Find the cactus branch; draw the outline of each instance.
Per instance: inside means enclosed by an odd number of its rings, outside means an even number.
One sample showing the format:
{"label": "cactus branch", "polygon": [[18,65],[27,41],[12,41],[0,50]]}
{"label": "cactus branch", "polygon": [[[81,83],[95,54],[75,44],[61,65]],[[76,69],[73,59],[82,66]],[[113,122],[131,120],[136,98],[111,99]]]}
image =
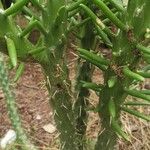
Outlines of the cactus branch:
{"label": "cactus branch", "polygon": [[144,77],[145,78],[150,78],[150,72],[138,71],[137,70],[137,74],[138,74]]}
{"label": "cactus branch", "polygon": [[111,63],[107,60],[99,56],[98,56],[95,54],[91,52],[90,52],[87,50],[79,48],[78,50],[80,53],[82,55],[92,60],[94,60],[98,63],[103,64],[101,65],[106,65],[106,66],[110,64]]}
{"label": "cactus branch", "polygon": [[108,27],[106,27],[100,19],[86,6],[84,4],[80,4],[80,7],[84,9],[83,10],[89,15],[90,18],[91,16],[92,21],[96,24],[103,30],[107,33],[105,34],[107,34],[111,37],[114,36],[114,35]]}
{"label": "cactus branch", "polygon": [[85,1],[86,0],[78,0],[78,1],[74,3],[67,7],[67,11],[72,11],[79,7],[79,5]]}
{"label": "cactus branch", "polygon": [[106,0],[109,2],[119,11],[123,13],[125,12],[125,10],[122,5],[121,7],[121,4],[118,4],[118,2],[114,0]]}
{"label": "cactus branch", "polygon": [[130,95],[135,97],[140,98],[147,101],[150,101],[150,96],[142,93],[140,91],[136,90],[131,90],[125,89],[125,92]]}
{"label": "cactus branch", "polygon": [[149,54],[150,54],[150,48],[142,46],[142,45],[139,44],[136,46],[137,48],[138,49],[142,52]]}
{"label": "cactus branch", "polygon": [[114,120],[113,118],[111,123],[112,125],[112,127],[116,133],[128,141],[131,141],[128,135],[124,132],[122,130],[118,123],[115,121]]}
{"label": "cactus branch", "polygon": [[108,37],[107,36],[101,29],[99,26],[95,25],[95,27],[99,36],[100,36],[103,41],[108,47],[112,48],[112,44]]}
{"label": "cactus branch", "polygon": [[36,27],[45,35],[47,35],[47,33],[39,21],[35,20],[36,21],[31,22],[26,29],[21,32],[19,36],[22,37],[26,36],[32,29]]}
{"label": "cactus branch", "polygon": [[[2,61],[2,60],[0,60],[0,78],[0,83],[2,87],[2,89],[4,93],[6,101],[8,112],[11,122],[17,134],[17,137],[20,143],[21,146],[22,144],[22,149],[25,150],[30,150],[28,149],[37,150],[30,142],[23,129],[21,125],[20,117],[19,116],[17,111],[17,107],[15,101],[14,95],[10,89],[10,85],[8,77],[5,69],[4,64]],[[0,59],[3,59],[1,57]]]}
{"label": "cactus branch", "polygon": [[145,78],[138,74],[131,71],[128,67],[124,67],[123,70],[124,75],[125,75],[130,78],[140,81],[144,81],[145,79]]}
{"label": "cactus branch", "polygon": [[122,110],[128,113],[138,117],[139,118],[141,118],[145,120],[150,121],[150,116],[147,116],[142,113],[138,112],[139,111],[132,110],[126,107],[121,107]]}
{"label": "cactus branch", "polygon": [[123,25],[125,24],[121,22],[114,14],[101,0],[93,0],[94,3],[98,6],[99,6],[99,7],[110,20],[118,27],[122,30],[128,30],[126,26],[127,25]]}
{"label": "cactus branch", "polygon": [[28,0],[21,0],[17,2],[13,5],[4,11],[4,15],[7,16],[11,15],[17,12],[23,8],[23,6],[24,6],[30,1]]}
{"label": "cactus branch", "polygon": [[122,105],[124,105],[137,106],[150,106],[150,103],[137,102],[127,102]]}
{"label": "cactus branch", "polygon": [[45,10],[41,4],[36,0],[29,0],[32,2],[30,3],[34,3],[32,4],[38,7],[38,8],[44,12]]}

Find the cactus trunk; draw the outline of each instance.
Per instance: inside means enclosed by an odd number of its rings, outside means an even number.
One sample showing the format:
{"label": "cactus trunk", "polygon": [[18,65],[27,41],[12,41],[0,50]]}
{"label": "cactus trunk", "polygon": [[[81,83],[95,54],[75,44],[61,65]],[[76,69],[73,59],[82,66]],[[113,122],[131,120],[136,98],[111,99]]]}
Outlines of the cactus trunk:
{"label": "cactus trunk", "polygon": [[[85,139],[85,135],[87,126],[87,119],[88,117],[86,109],[87,108],[89,103],[87,99],[89,97],[90,93],[88,89],[81,86],[81,80],[89,82],[91,82],[91,78],[94,70],[92,65],[88,62],[87,61],[83,62],[82,63],[81,59],[78,59],[77,70],[78,74],[77,72],[76,87],[75,91],[76,93],[76,100],[74,108],[75,112],[76,120],[76,129],[79,136],[78,136],[80,140],[79,141],[79,145],[80,149],[84,149],[83,148],[84,143],[83,145]],[[82,39],[80,44],[82,48],[85,48],[89,50],[93,48],[95,37],[93,31],[93,26],[90,21],[83,27],[82,28],[82,32],[81,30],[82,35]]]}
{"label": "cactus trunk", "polygon": [[117,136],[113,128],[112,127],[112,123],[111,125],[112,120],[112,116],[110,116],[109,107],[109,101],[112,100],[115,102],[116,113],[115,117],[115,121],[119,123],[120,124],[120,104],[124,101],[125,97],[124,93],[121,79],[118,79],[115,84],[113,88],[108,87],[108,80],[114,75],[109,69],[105,74],[105,86],[100,93],[99,111],[99,115],[101,120],[101,130],[99,134],[97,142],[95,148],[95,150],[101,150],[99,149],[108,150],[114,150],[117,142]]}
{"label": "cactus trunk", "polygon": [[[136,2],[129,1],[128,6],[127,13],[123,14],[122,18],[126,18],[122,21],[127,24],[127,26],[132,29],[131,30],[125,31],[120,31],[118,35],[113,39],[112,58],[112,63],[111,65],[104,74],[105,81],[104,84],[105,86],[100,93],[99,111],[99,115],[101,119],[102,127],[102,131],[99,136],[95,148],[97,150],[103,149],[104,150],[114,150],[118,139],[116,133],[121,134],[121,136],[128,140],[130,139],[121,131],[117,128],[119,127],[114,124],[116,121],[118,125],[122,124],[120,122],[120,115],[121,107],[120,107],[124,102],[127,95],[127,94],[124,89],[128,89],[132,84],[133,80],[137,80],[142,81],[143,79],[136,74],[129,72],[125,71],[125,66],[128,66],[132,71],[136,71],[138,65],[141,59],[141,57],[140,53],[137,49],[136,47],[137,45],[137,41],[141,42],[143,39],[144,41],[143,36],[146,32],[146,31],[150,24],[147,22],[150,22],[150,18],[146,18],[142,20],[142,24],[139,20],[143,15],[144,18],[144,15],[150,7],[150,2],[146,1],[140,1],[136,0]],[[116,117],[115,115],[114,119],[110,113],[109,106],[109,101],[110,101],[113,100],[115,105],[116,113]],[[116,80],[111,88],[110,84],[109,84],[112,77],[116,77]],[[138,27],[141,26],[141,28]]]}
{"label": "cactus trunk", "polygon": [[70,82],[67,77],[66,70],[63,68],[62,63],[63,63],[61,60],[61,66],[54,65],[53,67],[55,67],[55,71],[51,68],[45,67],[45,73],[47,89],[48,89],[50,96],[50,103],[53,109],[54,113],[54,117],[58,131],[60,132],[60,139],[61,145],[60,149],[68,150],[70,149],[77,150],[77,141],[74,123],[74,117],[72,108],[72,104],[73,100],[72,93],[70,89]]}

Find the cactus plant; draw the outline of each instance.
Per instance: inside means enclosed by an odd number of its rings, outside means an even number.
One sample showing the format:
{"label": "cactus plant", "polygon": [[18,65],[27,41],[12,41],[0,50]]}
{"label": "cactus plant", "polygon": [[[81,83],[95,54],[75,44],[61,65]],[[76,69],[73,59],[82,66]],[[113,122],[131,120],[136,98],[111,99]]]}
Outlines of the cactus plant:
{"label": "cactus plant", "polygon": [[[79,55],[93,64],[102,69],[102,66],[105,66],[106,70],[103,70],[104,76],[104,85],[99,94],[100,99],[99,104],[99,115],[101,119],[102,125],[102,132],[99,136],[95,148],[96,150],[100,149],[107,150],[114,149],[117,141],[117,135],[119,135],[127,140],[130,140],[128,136],[121,130],[120,116],[121,110],[131,114],[149,121],[150,117],[135,111],[124,106],[125,98],[126,100],[127,95],[136,96],[134,97],[141,98],[149,102],[150,96],[142,93],[138,90],[134,89],[132,82],[136,80],[140,82],[144,81],[144,74],[149,74],[149,72],[138,74],[137,70],[139,69],[138,66],[141,59],[146,55],[148,55],[150,49],[147,47],[149,43],[149,37],[144,35],[150,34],[148,32],[150,25],[150,17],[146,17],[147,12],[150,7],[150,2],[148,1],[137,0],[133,2],[134,1],[129,1],[128,5],[126,9],[121,6],[122,14],[121,12],[118,19],[107,5],[103,1],[99,0],[93,0],[93,2],[104,14],[108,18],[114,23],[118,29],[115,33],[109,30],[97,16],[88,7],[84,5],[80,5],[92,20],[96,27],[98,26],[106,34],[110,40],[112,44],[112,57],[110,60],[106,59],[102,60],[99,56],[85,50],[79,49]],[[117,5],[116,1],[108,1],[113,5]],[[139,20],[142,18],[142,21]],[[101,39],[105,42],[105,40]]]}
{"label": "cactus plant", "polygon": [[[139,90],[134,88],[135,83],[141,82],[150,77],[149,68],[142,70],[139,66],[141,59],[149,64],[150,52],[149,44],[150,34],[150,18],[147,14],[150,7],[150,0],[137,0],[133,1],[129,0],[127,7],[122,4],[120,0],[95,0],[91,1],[83,0],[53,0],[49,1],[41,0],[15,0],[17,1],[4,11],[1,7],[0,14],[0,51],[9,55],[13,67],[17,67],[20,60],[24,62],[32,60],[41,64],[45,77],[46,85],[49,92],[50,102],[53,108],[55,121],[60,135],[60,149],[69,150],[75,150],[84,149],[83,142],[86,130],[86,126],[87,114],[86,109],[88,101],[85,102],[85,97],[89,96],[89,88],[95,90],[99,97],[99,102],[97,111],[101,119],[102,131],[99,135],[95,146],[95,150],[103,149],[104,150],[113,150],[117,142],[118,135],[129,141],[129,137],[121,128],[120,116],[123,111],[149,121],[150,117],[127,107],[130,106],[149,105],[150,98],[149,94],[149,90]],[[66,60],[66,44],[68,32],[72,31],[79,26],[81,34],[76,34],[80,42],[77,46],[77,52],[80,57],[79,62],[84,59],[83,65],[78,64],[77,84],[72,92]],[[94,41],[97,37],[105,44],[107,48],[111,50],[111,58],[105,58],[102,54],[98,55],[94,51]],[[98,85],[91,82],[93,66],[97,67],[103,71],[104,81],[104,85]],[[26,28],[22,29],[14,23],[14,18],[19,12],[23,12],[27,17],[29,22]],[[40,36],[36,44],[31,43],[28,39],[29,33],[35,28],[39,30]],[[143,99],[147,102],[125,102],[128,95]],[[18,68],[14,81],[17,81],[23,70],[24,66],[21,62]],[[30,1],[39,11],[39,17],[35,14],[27,6]],[[9,93],[6,93],[6,99],[9,99]],[[16,121],[13,115],[12,123]],[[9,111],[13,111],[9,106]],[[113,25],[113,31],[111,29]]]}
{"label": "cactus plant", "polygon": [[7,107],[8,109],[8,113],[13,126],[17,134],[17,137],[20,145],[23,145],[20,147],[23,147],[23,150],[27,150],[30,149],[34,150],[38,149],[33,145],[30,142],[30,141],[25,133],[25,132],[21,126],[21,123],[20,118],[18,114],[15,100],[14,93],[12,93],[10,86],[10,82],[8,78],[8,73],[7,75],[6,69],[4,65],[4,63],[2,59],[2,56],[0,59],[0,84],[4,93],[6,100]]}
{"label": "cactus plant", "polygon": [[[75,138],[74,117],[73,117],[71,101],[73,100],[70,89],[70,84],[68,80],[68,71],[65,64],[65,58],[64,54],[65,46],[65,41],[67,14],[66,12],[65,1],[52,1],[47,3],[47,7],[43,7],[36,1],[32,1],[33,5],[40,9],[41,13],[43,17],[40,21],[35,18],[30,18],[29,23],[26,29],[22,30],[20,28],[16,27],[12,19],[12,15],[16,14],[20,9],[20,11],[24,8],[28,9],[25,5],[30,1],[26,0],[21,0],[23,1],[18,1],[12,6],[5,10],[1,10],[0,19],[1,17],[1,39],[5,36],[8,44],[7,44],[10,49],[12,55],[12,46],[13,44],[13,49],[16,53],[18,58],[23,61],[25,61],[29,58],[34,60],[35,62],[39,62],[42,66],[45,72],[45,76],[47,84],[48,89],[50,94],[50,101],[55,109],[54,110],[54,117],[57,124],[58,129],[61,133],[60,136],[62,149],[71,149],[73,145],[76,150],[75,142],[76,144]],[[34,28],[38,28],[41,32],[41,38],[45,41],[39,43],[38,46],[34,45],[28,41],[27,37],[29,32]],[[9,55],[12,60],[16,67],[17,58],[13,56]],[[5,43],[2,39],[2,43],[4,43],[3,48],[4,52],[7,53],[5,46]]]}

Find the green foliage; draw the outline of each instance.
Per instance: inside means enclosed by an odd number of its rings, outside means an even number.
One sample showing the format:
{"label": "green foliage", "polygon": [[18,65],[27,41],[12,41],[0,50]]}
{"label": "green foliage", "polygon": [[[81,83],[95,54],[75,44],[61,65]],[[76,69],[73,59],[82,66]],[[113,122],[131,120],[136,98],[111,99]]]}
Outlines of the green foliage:
{"label": "green foliage", "polygon": [[[124,6],[120,0],[75,0],[71,0],[67,2],[64,0],[53,0],[49,1],[41,0],[17,0],[15,4],[5,10],[0,9],[0,51],[9,55],[13,67],[16,67],[18,61],[27,61],[32,60],[38,63],[43,67],[47,88],[49,92],[50,102],[54,110],[54,117],[60,136],[60,149],[71,150],[87,149],[84,143],[88,117],[87,110],[89,103],[86,99],[89,95],[89,89],[95,90],[99,98],[99,103],[97,107],[98,112],[101,119],[102,128],[103,132],[98,136],[95,150],[113,150],[117,142],[118,136],[130,141],[129,137],[122,129],[120,119],[121,111],[124,111],[135,116],[150,121],[149,117],[139,112],[129,108],[126,106],[148,106],[150,101],[150,90],[144,90],[140,91],[134,88],[134,82],[139,83],[150,77],[149,69],[140,70],[140,62],[144,60],[146,65],[149,64],[150,52],[149,44],[150,40],[150,18],[148,14],[150,7],[150,0],[141,0],[129,1],[128,5]],[[72,92],[71,84],[69,78],[66,56],[66,47],[68,40],[68,36],[70,32],[75,34],[78,39],[77,52],[79,56],[77,67],[76,84]],[[10,105],[10,99],[15,100],[8,91],[8,78],[3,78],[5,72],[2,64],[0,64],[1,70],[0,75],[4,91],[8,105],[8,112],[15,112],[16,107],[14,103]],[[22,29],[15,24],[13,19],[19,12],[23,12],[29,22],[26,28]],[[92,74],[96,66],[103,72],[104,80],[104,85],[92,83]],[[35,45],[28,40],[28,36],[34,28],[38,29],[40,36],[38,41]],[[11,118],[12,122],[18,133],[19,137],[22,131],[19,119],[12,113]],[[105,44],[107,49],[111,50],[111,57],[107,58],[97,48],[101,43]],[[136,97],[148,101],[145,103],[125,102],[127,95]],[[24,69],[24,64],[20,63],[14,81],[18,80]],[[39,16],[37,16],[28,6],[29,1],[38,10]],[[22,142],[26,144],[27,137],[25,140],[21,138]],[[15,127],[18,123],[20,127]]]}

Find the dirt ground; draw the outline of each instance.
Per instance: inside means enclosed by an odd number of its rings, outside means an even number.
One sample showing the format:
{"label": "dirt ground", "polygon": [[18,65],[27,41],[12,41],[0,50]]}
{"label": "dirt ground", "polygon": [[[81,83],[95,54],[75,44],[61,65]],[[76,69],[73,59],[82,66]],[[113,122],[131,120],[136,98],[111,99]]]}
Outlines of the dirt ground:
{"label": "dirt ground", "polygon": [[[23,75],[17,84],[13,85],[13,89],[16,95],[18,109],[21,116],[23,126],[28,134],[32,142],[42,150],[58,150],[59,141],[58,138],[59,134],[56,130],[54,133],[50,133],[46,132],[43,128],[44,125],[51,124],[55,126],[55,123],[53,119],[53,115],[52,110],[49,104],[48,92],[45,87],[44,77],[43,77],[41,68],[38,64],[34,64],[30,63],[31,64],[26,64],[25,71]],[[150,150],[150,126],[147,122],[135,118],[126,114],[122,114],[122,121],[124,125],[124,130],[131,134],[132,134],[132,143],[126,142],[124,140],[120,139],[117,146],[116,150]],[[0,91],[0,138],[2,138],[7,131],[12,128],[10,121],[8,117],[7,111],[4,98],[2,91]],[[87,131],[89,150],[93,150],[90,148],[90,144],[94,142],[100,128],[98,115],[97,113],[89,112],[89,118]],[[91,91],[92,94],[89,98],[91,105],[95,105],[97,102],[97,96]],[[95,71],[93,79],[96,81],[102,82],[101,74],[97,71]],[[72,80],[75,76],[73,63],[72,64],[70,60],[70,63],[69,67],[71,71],[70,76]],[[145,111],[146,113],[150,113],[150,109],[146,108],[139,108],[140,111]],[[11,72],[11,79],[15,73]]]}

